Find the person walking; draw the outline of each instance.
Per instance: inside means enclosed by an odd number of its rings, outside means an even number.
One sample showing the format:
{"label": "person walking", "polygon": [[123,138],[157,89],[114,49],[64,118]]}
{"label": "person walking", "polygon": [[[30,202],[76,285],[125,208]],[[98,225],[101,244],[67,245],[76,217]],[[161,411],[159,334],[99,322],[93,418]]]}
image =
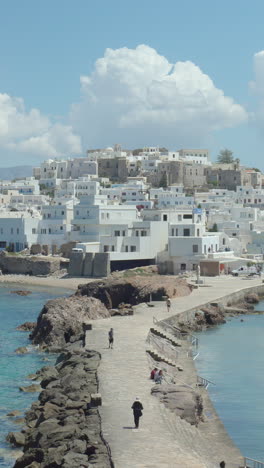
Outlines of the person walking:
{"label": "person walking", "polygon": [[113,349],[114,337],[114,332],[113,328],[111,328],[108,333],[109,347],[109,348]]}
{"label": "person walking", "polygon": [[168,314],[170,311],[171,305],[171,301],[169,297],[168,297],[166,301],[167,309]]}
{"label": "person walking", "polygon": [[139,419],[142,415],[143,406],[141,402],[140,401],[139,397],[137,397],[133,404],[131,408],[132,408],[134,417],[135,427],[136,428],[140,427],[139,426]]}

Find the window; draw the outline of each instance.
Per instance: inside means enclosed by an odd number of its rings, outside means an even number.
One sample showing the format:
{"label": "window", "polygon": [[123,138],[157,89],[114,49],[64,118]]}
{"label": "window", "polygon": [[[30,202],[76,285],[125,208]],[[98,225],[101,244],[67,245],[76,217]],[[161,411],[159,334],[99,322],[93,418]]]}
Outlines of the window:
{"label": "window", "polygon": [[61,215],[64,215],[66,213],[63,211],[61,211]]}
{"label": "window", "polygon": [[136,246],[130,246],[130,252],[135,252],[136,250]]}
{"label": "window", "polygon": [[182,221],[182,215],[178,215],[178,221]]}
{"label": "window", "polygon": [[167,221],[167,214],[163,214],[163,221]]}
{"label": "window", "polygon": [[137,229],[136,234],[137,238],[139,235],[139,231]]}
{"label": "window", "polygon": [[193,245],[193,253],[198,253],[198,245]]}
{"label": "window", "polygon": [[[36,228],[32,228],[32,234],[36,234]],[[1,231],[1,233],[2,233],[2,232]]]}
{"label": "window", "polygon": [[119,237],[120,235],[120,231],[114,231],[114,235],[115,237]]}
{"label": "window", "polygon": [[197,237],[201,236],[200,235],[200,229],[197,229]]}
{"label": "window", "polygon": [[108,245],[104,245],[104,252],[108,252],[109,250],[109,246]]}
{"label": "window", "polygon": [[125,246],[125,251],[128,252],[128,246]]}
{"label": "window", "polygon": [[192,219],[192,214],[184,214],[183,217],[185,219]]}
{"label": "window", "polygon": [[186,271],[186,264],[184,263],[180,265],[181,272],[182,271]]}
{"label": "window", "polygon": [[112,244],[111,251],[115,251],[115,248]]}
{"label": "window", "polygon": [[183,228],[183,236],[187,237],[190,236],[190,229],[189,228],[185,228],[184,230]]}
{"label": "window", "polygon": [[178,228],[176,228],[175,232],[175,236],[178,236]]}
{"label": "window", "polygon": [[124,238],[125,235],[125,231],[123,229],[122,234]]}
{"label": "window", "polygon": [[11,228],[11,234],[13,234],[13,228]]}
{"label": "window", "polygon": [[109,213],[106,213],[106,218],[109,219],[110,217]]}
{"label": "window", "polygon": [[141,237],[146,237],[147,235],[147,231],[143,230],[142,232],[141,230]]}
{"label": "window", "polygon": [[48,231],[49,234],[51,234],[51,228],[49,228]]}
{"label": "window", "polygon": [[174,236],[174,228],[172,228],[171,233],[172,236]]}
{"label": "window", "polygon": [[60,226],[60,230],[63,230],[63,226]]}
{"label": "window", "polygon": [[19,233],[19,229],[18,227],[16,231],[17,233],[18,235]]}

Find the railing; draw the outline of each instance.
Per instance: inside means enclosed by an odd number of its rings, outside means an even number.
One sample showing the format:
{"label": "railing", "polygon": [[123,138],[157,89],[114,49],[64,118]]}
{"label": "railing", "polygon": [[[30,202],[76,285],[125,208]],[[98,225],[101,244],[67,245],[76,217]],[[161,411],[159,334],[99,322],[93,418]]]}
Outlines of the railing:
{"label": "railing", "polygon": [[251,458],[245,457],[244,456],[244,461],[243,468],[264,468],[264,462],[258,461]]}
{"label": "railing", "polygon": [[185,339],[191,342],[192,346],[194,346],[197,350],[198,346],[198,341],[199,341],[197,337],[189,333],[185,332],[183,332],[178,328],[169,324],[166,322],[162,320],[158,321],[154,316],[153,318],[153,322],[155,325],[159,325],[160,323],[164,328],[168,327],[167,328],[171,329],[173,333],[177,338],[181,339]]}
{"label": "railing", "polygon": [[165,345],[165,343],[160,342],[162,341],[152,335],[151,334],[148,338],[148,339],[150,343],[154,343],[158,350],[159,351],[161,350],[162,353],[170,359],[176,361],[178,358],[179,352],[175,349],[170,348],[170,350],[166,349],[166,344],[169,346],[170,344],[167,340]]}
{"label": "railing", "polygon": [[213,385],[214,385],[216,384],[211,381],[202,377],[198,376],[197,377],[197,386],[201,386],[205,388],[206,389],[208,388],[210,384]]}

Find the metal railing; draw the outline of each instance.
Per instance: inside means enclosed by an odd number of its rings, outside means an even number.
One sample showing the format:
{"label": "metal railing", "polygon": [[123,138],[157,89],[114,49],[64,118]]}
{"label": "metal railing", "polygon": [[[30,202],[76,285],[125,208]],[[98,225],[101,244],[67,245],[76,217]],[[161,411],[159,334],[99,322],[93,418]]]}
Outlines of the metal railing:
{"label": "metal railing", "polygon": [[154,316],[153,318],[153,322],[156,326],[157,325],[161,324],[162,327],[171,329],[174,335],[175,336],[180,339],[184,339],[190,341],[193,347],[194,346],[197,350],[198,346],[198,338],[195,336],[189,333],[185,332],[183,332],[178,328],[169,324],[166,322],[162,320],[158,321]]}
{"label": "metal railing", "polygon": [[[170,342],[162,343],[159,339],[152,335],[151,334],[148,338],[148,340],[150,344],[154,343],[157,348],[158,351],[163,353],[165,358],[166,356],[167,358],[175,361],[179,359],[178,358],[179,352],[175,349],[170,346]],[[168,349],[169,346],[169,351]]]}
{"label": "metal railing", "polygon": [[201,386],[205,388],[206,390],[209,386],[210,385],[214,385],[216,384],[211,381],[202,377],[198,376],[197,377],[197,386]]}
{"label": "metal railing", "polygon": [[254,459],[246,457],[244,457],[244,461],[243,468],[264,468],[264,462],[258,461]]}

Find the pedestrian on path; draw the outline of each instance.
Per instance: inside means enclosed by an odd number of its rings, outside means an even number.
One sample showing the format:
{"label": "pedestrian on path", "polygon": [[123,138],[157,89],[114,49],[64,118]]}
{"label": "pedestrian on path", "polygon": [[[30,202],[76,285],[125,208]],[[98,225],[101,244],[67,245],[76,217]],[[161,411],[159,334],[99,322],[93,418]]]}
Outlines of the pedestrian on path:
{"label": "pedestrian on path", "polygon": [[139,419],[142,415],[143,406],[141,402],[140,401],[139,397],[137,397],[133,404],[131,408],[132,408],[134,417],[135,427],[136,428],[140,427],[139,426]]}
{"label": "pedestrian on path", "polygon": [[225,465],[225,461],[221,461],[219,466],[221,467],[219,468],[225,468],[226,464]]}
{"label": "pedestrian on path", "polygon": [[109,347],[109,348],[113,349],[114,337],[114,332],[113,328],[111,328],[108,333]]}
{"label": "pedestrian on path", "polygon": [[171,302],[170,298],[168,297],[166,302],[167,308],[167,312],[169,313],[170,312]]}

